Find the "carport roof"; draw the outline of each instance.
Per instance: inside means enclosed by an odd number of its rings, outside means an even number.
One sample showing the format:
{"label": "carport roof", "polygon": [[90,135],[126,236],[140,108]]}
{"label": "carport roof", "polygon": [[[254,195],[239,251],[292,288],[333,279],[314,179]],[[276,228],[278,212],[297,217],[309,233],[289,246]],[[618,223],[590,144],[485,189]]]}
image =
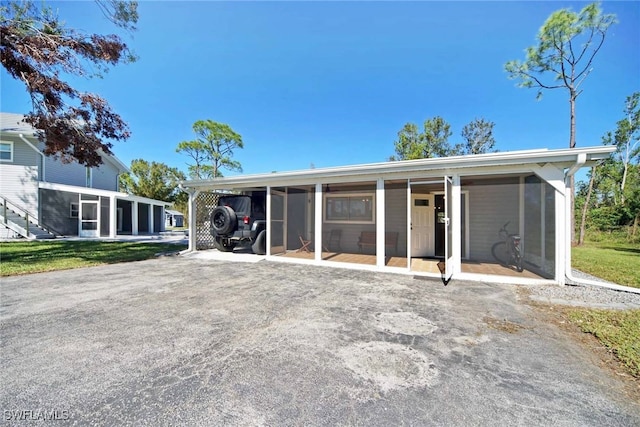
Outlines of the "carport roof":
{"label": "carport roof", "polygon": [[484,154],[375,163],[294,171],[232,176],[206,180],[194,180],[182,181],[179,185],[183,188],[198,190],[227,190],[243,188],[274,186],[298,185],[353,180],[384,178],[400,178],[426,172],[435,173],[440,171],[444,174],[453,172],[460,169],[477,168],[494,168],[536,164],[540,166],[554,164],[561,168],[568,168],[575,165],[588,166],[599,160],[607,158],[616,148],[612,146],[599,146],[582,148],[549,150],[545,149],[503,152]]}

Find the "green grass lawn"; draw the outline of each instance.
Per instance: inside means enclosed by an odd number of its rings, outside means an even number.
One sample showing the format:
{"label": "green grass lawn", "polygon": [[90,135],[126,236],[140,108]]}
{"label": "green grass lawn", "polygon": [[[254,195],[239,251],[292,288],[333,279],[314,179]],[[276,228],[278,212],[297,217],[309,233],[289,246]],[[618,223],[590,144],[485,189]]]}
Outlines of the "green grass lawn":
{"label": "green grass lawn", "polygon": [[577,309],[569,311],[569,317],[571,321],[579,326],[583,332],[592,334],[608,349],[615,354],[622,364],[626,366],[631,375],[640,379],[640,310],[610,310]]}
{"label": "green grass lawn", "polygon": [[[640,288],[640,244],[630,242],[628,236],[623,232],[607,233],[603,232],[589,233],[584,245],[572,249],[572,264],[574,268],[592,275],[626,286]],[[592,334],[601,342],[603,346],[613,353],[634,377],[640,378],[640,310],[601,310],[581,308],[569,310],[568,316],[570,321],[578,326],[583,332]]]}
{"label": "green grass lawn", "polygon": [[161,243],[115,242],[81,241],[43,241],[0,242],[0,276],[6,276],[76,268],[124,262],[137,261],[151,258],[161,252],[179,251],[188,248],[184,244]]}
{"label": "green grass lawn", "polygon": [[587,241],[584,245],[572,248],[572,266],[577,269],[584,272],[618,284],[628,286],[640,288],[640,244],[621,242],[612,238],[610,241]]}

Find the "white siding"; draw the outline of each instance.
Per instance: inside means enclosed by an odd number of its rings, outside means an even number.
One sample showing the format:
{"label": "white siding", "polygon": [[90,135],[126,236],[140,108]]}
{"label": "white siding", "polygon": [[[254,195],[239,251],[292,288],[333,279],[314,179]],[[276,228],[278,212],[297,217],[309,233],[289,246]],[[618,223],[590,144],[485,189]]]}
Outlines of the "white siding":
{"label": "white siding", "polygon": [[75,162],[69,163],[64,163],[57,159],[51,156],[45,156],[45,177],[47,182],[85,187],[86,185],[86,167]]}
{"label": "white siding", "polygon": [[[86,187],[86,167],[75,162],[69,163],[64,163],[51,157],[46,157],[46,180],[47,182]],[[111,162],[106,162],[98,167],[92,169],[92,188],[107,190],[112,191],[117,191],[118,187],[117,182],[118,170]]]}
{"label": "white siding", "polygon": [[113,191],[118,191],[117,179],[118,181],[118,170],[112,163],[104,161],[106,162],[99,166],[101,167],[93,168],[93,183],[92,187],[98,189]]}
{"label": "white siding", "polygon": [[0,194],[16,205],[25,210],[35,217],[38,217],[38,170],[37,166],[27,166],[8,164],[3,164],[0,168]]}
{"label": "white siding", "polygon": [[6,135],[1,135],[0,140],[13,143],[13,162],[6,161],[0,162],[0,169],[5,165],[10,165],[33,166],[37,167],[40,166],[41,158],[42,156],[36,152],[33,148],[29,146],[23,141],[17,137]]}

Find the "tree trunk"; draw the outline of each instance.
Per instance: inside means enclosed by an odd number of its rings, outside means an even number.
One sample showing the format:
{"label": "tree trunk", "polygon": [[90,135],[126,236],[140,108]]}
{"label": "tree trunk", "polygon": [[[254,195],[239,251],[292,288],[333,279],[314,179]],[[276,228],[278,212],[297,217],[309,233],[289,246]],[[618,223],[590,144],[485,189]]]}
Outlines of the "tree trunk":
{"label": "tree trunk", "polygon": [[620,188],[621,190],[621,204],[624,205],[625,201],[624,189],[626,181],[628,169],[628,159],[625,159],[624,167],[623,171],[623,175]]}
{"label": "tree trunk", "polygon": [[[569,148],[573,149],[576,145],[576,128],[575,107],[575,103],[577,95],[574,89],[570,87],[570,137]],[[571,233],[571,242],[573,245],[576,241],[575,218],[575,180],[574,175],[572,175],[569,182],[570,190],[570,209],[569,209]]]}
{"label": "tree trunk", "polygon": [[592,192],[595,179],[596,170],[596,166],[593,165],[589,182],[588,190],[582,210],[579,237],[578,241],[578,245],[582,245],[584,242],[585,231],[586,225],[586,219],[588,208],[589,203]]}

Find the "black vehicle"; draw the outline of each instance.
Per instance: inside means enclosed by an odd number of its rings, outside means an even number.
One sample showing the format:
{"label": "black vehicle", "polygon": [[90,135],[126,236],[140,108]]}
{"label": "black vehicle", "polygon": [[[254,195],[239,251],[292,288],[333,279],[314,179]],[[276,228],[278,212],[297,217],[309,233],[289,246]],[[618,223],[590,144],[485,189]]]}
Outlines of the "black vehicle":
{"label": "black vehicle", "polygon": [[214,246],[221,251],[229,252],[238,246],[250,246],[253,252],[260,255],[266,254],[266,192],[255,192],[250,195],[224,195],[219,198],[218,205],[211,214],[211,232],[214,237]]}

